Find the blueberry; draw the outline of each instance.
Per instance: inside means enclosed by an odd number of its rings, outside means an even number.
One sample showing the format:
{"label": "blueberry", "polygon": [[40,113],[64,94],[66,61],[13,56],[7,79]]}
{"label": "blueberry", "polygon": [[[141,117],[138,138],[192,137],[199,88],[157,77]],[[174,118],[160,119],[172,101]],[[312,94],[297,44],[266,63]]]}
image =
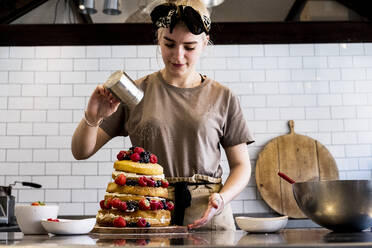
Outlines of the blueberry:
{"label": "blueberry", "polygon": [[166,200],[161,200],[161,202],[163,203],[163,207],[166,211],[167,207]]}
{"label": "blueberry", "polygon": [[146,227],[151,227],[150,223],[148,222],[146,222]]}
{"label": "blueberry", "polygon": [[157,187],[160,187],[162,183],[161,180],[157,180],[156,184],[157,182]]}
{"label": "blueberry", "polygon": [[137,226],[135,222],[130,222],[126,224],[128,225],[126,226],[131,227],[136,227]]}

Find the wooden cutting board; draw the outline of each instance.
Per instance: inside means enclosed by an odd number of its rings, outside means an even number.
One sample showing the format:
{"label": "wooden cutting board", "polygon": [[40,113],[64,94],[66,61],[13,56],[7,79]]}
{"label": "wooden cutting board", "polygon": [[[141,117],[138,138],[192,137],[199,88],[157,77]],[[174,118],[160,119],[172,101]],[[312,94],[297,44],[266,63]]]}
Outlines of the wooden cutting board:
{"label": "wooden cutting board", "polygon": [[273,139],[268,143],[260,153],[257,160],[255,172],[256,182],[259,191],[264,201],[274,210],[280,214],[295,218],[307,218],[299,208],[294,198],[291,184],[280,178],[277,174],[280,171],[286,174],[297,182],[328,180],[338,180],[338,171],[336,163],[329,151],[318,141],[307,136],[294,133],[294,120],[288,122],[290,129],[290,133]]}
{"label": "wooden cutting board", "polygon": [[113,234],[132,234],[137,233],[135,234],[152,233],[187,233],[188,231],[187,226],[176,226],[156,227],[148,227],[144,228],[136,227],[127,227],[123,228],[109,227],[103,227],[96,225],[91,232],[92,233]]}

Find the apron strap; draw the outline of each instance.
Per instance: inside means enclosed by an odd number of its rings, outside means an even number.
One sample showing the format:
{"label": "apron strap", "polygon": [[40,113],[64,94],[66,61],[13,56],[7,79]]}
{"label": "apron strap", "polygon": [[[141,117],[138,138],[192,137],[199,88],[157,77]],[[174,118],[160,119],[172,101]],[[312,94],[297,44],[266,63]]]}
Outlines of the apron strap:
{"label": "apron strap", "polygon": [[173,224],[182,226],[183,225],[185,209],[191,205],[191,194],[187,186],[188,186],[188,182],[176,182],[178,183],[174,183],[175,191],[175,211],[173,220],[172,218]]}

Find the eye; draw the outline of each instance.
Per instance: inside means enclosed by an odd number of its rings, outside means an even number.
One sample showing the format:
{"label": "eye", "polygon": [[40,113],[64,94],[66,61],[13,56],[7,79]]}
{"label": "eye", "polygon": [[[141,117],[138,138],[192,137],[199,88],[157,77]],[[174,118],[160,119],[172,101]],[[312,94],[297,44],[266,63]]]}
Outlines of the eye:
{"label": "eye", "polygon": [[195,50],[195,47],[185,47],[185,49],[189,51],[194,50]]}
{"label": "eye", "polygon": [[165,46],[171,48],[175,47],[174,46],[174,44],[166,44],[165,42]]}

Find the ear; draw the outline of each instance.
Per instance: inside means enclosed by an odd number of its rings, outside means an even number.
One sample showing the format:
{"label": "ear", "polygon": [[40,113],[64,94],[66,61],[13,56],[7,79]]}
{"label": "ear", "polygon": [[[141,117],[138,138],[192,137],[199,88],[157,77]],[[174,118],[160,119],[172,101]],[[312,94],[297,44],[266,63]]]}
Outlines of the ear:
{"label": "ear", "polygon": [[204,50],[207,46],[209,42],[210,38],[210,36],[208,35],[206,35],[204,40],[203,41],[203,48]]}

